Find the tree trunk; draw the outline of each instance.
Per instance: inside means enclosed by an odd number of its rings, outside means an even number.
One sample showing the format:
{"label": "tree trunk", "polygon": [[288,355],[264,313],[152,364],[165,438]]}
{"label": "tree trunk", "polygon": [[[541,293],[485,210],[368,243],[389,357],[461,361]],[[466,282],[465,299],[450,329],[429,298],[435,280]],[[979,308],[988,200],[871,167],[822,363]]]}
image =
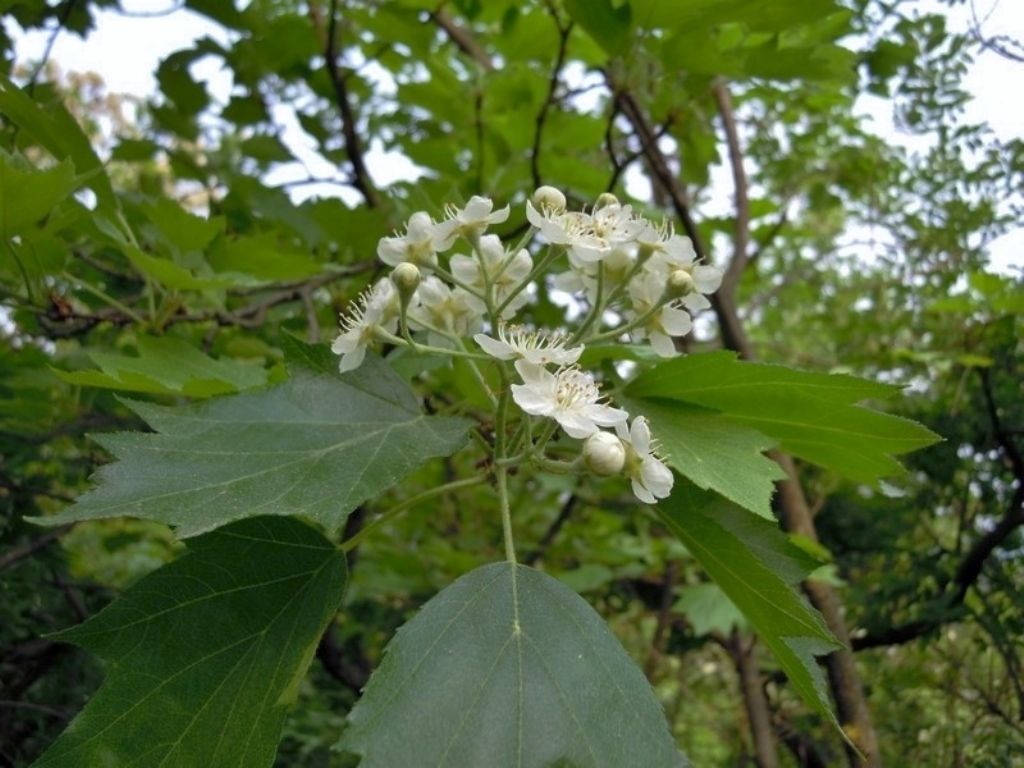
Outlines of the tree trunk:
{"label": "tree trunk", "polygon": [[778,768],[779,764],[776,744],[773,731],[770,708],[764,689],[764,682],[757,665],[755,650],[755,643],[752,639],[745,647],[741,636],[735,629],[729,638],[727,647],[739,677],[741,691],[754,744],[756,765],[760,768]]}

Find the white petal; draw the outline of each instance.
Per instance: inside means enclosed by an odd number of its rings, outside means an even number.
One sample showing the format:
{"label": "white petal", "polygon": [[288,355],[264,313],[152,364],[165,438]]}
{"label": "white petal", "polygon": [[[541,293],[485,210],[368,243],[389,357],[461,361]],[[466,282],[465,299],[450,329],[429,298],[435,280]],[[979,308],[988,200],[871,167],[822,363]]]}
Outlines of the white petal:
{"label": "white petal", "polygon": [[547,220],[533,205],[529,198],[526,202],[526,212],[527,218],[531,225],[542,231],[547,221]]}
{"label": "white petal", "polygon": [[650,504],[655,504],[657,500],[655,498],[637,479],[633,479],[631,483],[634,494],[640,501]]}
{"label": "white petal", "polygon": [[507,204],[505,207],[491,213],[487,220],[491,223],[501,223],[507,220],[510,214],[510,208]]}
{"label": "white petal", "polygon": [[703,295],[699,293],[691,293],[684,297],[681,302],[690,312],[695,314],[711,306],[711,302]]}
{"label": "white petal", "polygon": [[520,282],[529,274],[533,267],[533,261],[529,253],[526,249],[522,249],[512,257],[508,265],[503,272],[502,279],[507,279],[516,283]]}
{"label": "white petal", "polygon": [[407,232],[406,239],[417,243],[432,240],[434,229],[434,223],[428,213],[420,211],[412,214],[407,224]]}
{"label": "white petal", "polygon": [[473,257],[459,254],[451,257],[450,266],[453,276],[461,282],[474,285],[480,280],[480,270],[478,261]]}
{"label": "white petal", "polygon": [[487,264],[488,273],[493,273],[493,271],[503,260],[505,255],[505,251],[500,239],[495,235],[485,235],[480,238],[478,248],[480,253],[483,258],[485,264]]}
{"label": "white petal", "polygon": [[706,265],[699,265],[694,267],[692,273],[695,286],[699,292],[705,294],[712,293],[719,288],[722,280],[722,272],[718,269],[712,266]]}
{"label": "white petal", "polygon": [[605,405],[595,404],[590,404],[584,411],[588,419],[599,425],[606,426],[614,426],[628,421],[628,413],[624,410]]}
{"label": "white petal", "polygon": [[442,252],[451,247],[457,238],[459,225],[457,221],[450,220],[434,224],[432,246],[435,251]]}
{"label": "white petal", "polygon": [[630,441],[630,431],[625,420],[614,425],[617,436],[624,441]]}
{"label": "white petal", "polygon": [[527,413],[535,415],[547,416],[551,414],[554,409],[553,399],[547,396],[535,387],[528,384],[515,384],[511,386],[513,399],[520,408]]}
{"label": "white petal", "polygon": [[332,352],[336,354],[342,354],[351,352],[359,342],[360,333],[358,329],[354,329],[341,334],[333,341],[331,348]]}
{"label": "white petal", "polygon": [[406,240],[402,238],[385,237],[380,239],[377,249],[378,258],[384,263],[390,266],[396,266],[400,263],[406,260],[407,246]]}
{"label": "white petal", "polygon": [[665,307],[661,312],[659,318],[663,329],[671,336],[682,336],[690,332],[692,328],[692,322],[688,313],[683,310],[675,309],[671,307]]}
{"label": "white petal", "polygon": [[500,360],[509,360],[516,357],[516,352],[510,345],[505,342],[494,339],[484,334],[480,333],[473,337],[479,346],[488,354]]}
{"label": "white petal", "polygon": [[516,360],[515,367],[525,383],[541,387],[553,393],[557,383],[555,375],[546,370],[544,367],[531,363],[525,360]]}
{"label": "white petal", "polygon": [[641,467],[641,477],[644,485],[655,497],[662,498],[669,496],[674,480],[671,471],[660,461],[652,456],[649,456],[643,460]]}
{"label": "white petal", "polygon": [[652,347],[656,353],[661,357],[668,358],[676,356],[677,352],[671,337],[656,331],[649,334],[649,339]]}
{"label": "white petal", "polygon": [[646,418],[642,416],[638,416],[634,420],[630,429],[629,436],[630,441],[635,451],[642,456],[644,456],[650,453],[650,430]]}
{"label": "white petal", "polygon": [[576,410],[559,412],[555,414],[555,418],[567,434],[578,439],[585,438],[598,431],[597,425],[585,415]]}
{"label": "white petal", "polygon": [[339,368],[339,372],[343,373],[358,368],[364,360],[366,349],[365,345],[358,345],[351,351],[343,355],[340,361]]}

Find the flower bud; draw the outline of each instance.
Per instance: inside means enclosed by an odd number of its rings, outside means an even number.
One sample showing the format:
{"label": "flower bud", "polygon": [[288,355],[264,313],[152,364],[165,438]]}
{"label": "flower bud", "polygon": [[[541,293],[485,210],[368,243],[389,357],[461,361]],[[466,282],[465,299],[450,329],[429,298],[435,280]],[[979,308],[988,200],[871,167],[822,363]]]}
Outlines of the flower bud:
{"label": "flower bud", "polygon": [[421,274],[419,268],[414,264],[410,262],[401,262],[392,271],[390,275],[390,280],[397,290],[402,306],[406,305],[418,287],[421,281]]}
{"label": "flower bud", "polygon": [[595,211],[610,205],[619,205],[619,200],[614,194],[606,192],[598,196],[594,206]]}
{"label": "flower bud", "polygon": [[679,297],[687,295],[691,293],[695,290],[695,286],[693,277],[689,271],[685,269],[679,268],[671,271],[669,275],[666,288],[669,295],[673,297]]}
{"label": "flower bud", "polygon": [[543,211],[557,213],[563,212],[566,208],[567,203],[565,195],[559,190],[551,186],[545,185],[537,188],[531,199],[532,203],[538,210]]}
{"label": "flower bud", "polygon": [[598,431],[587,438],[584,443],[582,453],[585,465],[593,474],[604,477],[620,473],[625,465],[626,450],[621,440],[610,432]]}

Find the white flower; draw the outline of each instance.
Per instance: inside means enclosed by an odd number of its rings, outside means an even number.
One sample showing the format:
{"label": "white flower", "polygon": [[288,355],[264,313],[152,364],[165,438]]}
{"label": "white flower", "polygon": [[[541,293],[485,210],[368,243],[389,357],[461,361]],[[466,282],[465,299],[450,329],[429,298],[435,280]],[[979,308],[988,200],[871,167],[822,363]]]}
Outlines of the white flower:
{"label": "white flower", "polygon": [[432,276],[423,280],[415,294],[416,303],[409,308],[409,319],[415,324],[427,327],[432,327],[461,336],[467,335],[479,326],[482,310],[477,299],[461,288],[451,288],[436,277]]}
{"label": "white flower", "polygon": [[637,498],[648,504],[656,503],[657,499],[669,497],[674,481],[673,475],[666,465],[653,454],[656,448],[652,440],[647,420],[642,416],[637,416],[628,431],[624,422],[615,426],[620,439],[626,444],[626,454],[625,468],[627,476],[631,479],[632,489]]}
{"label": "white flower", "polygon": [[639,245],[650,250],[651,254],[645,264],[645,268],[651,271],[657,271],[666,277],[673,269],[684,269],[689,271],[696,259],[696,253],[691,240],[687,237],[674,233],[669,225],[663,225],[659,227],[649,226],[638,238]]}
{"label": "white flower", "polygon": [[528,221],[539,230],[541,237],[547,242],[554,245],[569,245],[585,235],[590,223],[590,218],[587,214],[543,206],[539,209],[535,207],[532,201],[528,200],[526,204],[526,212]]}
{"label": "white flower", "polygon": [[486,353],[500,360],[522,359],[535,365],[555,364],[560,366],[569,365],[576,362],[584,349],[583,345],[567,349],[568,337],[561,333],[550,333],[539,330],[529,330],[519,326],[508,326],[501,324],[498,329],[498,340],[482,333],[475,335],[474,339]]}
{"label": "white flower", "polygon": [[696,290],[702,294],[707,294],[714,293],[720,286],[723,275],[722,271],[713,266],[707,265],[698,265],[692,268],[692,274]]}
{"label": "white flower", "polygon": [[382,262],[394,267],[403,262],[408,262],[427,270],[437,265],[436,253],[450,247],[454,239],[454,235],[440,230],[441,225],[435,223],[427,213],[421,211],[413,214],[407,222],[405,235],[381,238],[378,244],[377,253]]}
{"label": "white flower", "polygon": [[[649,339],[654,350],[660,357],[673,357],[677,353],[671,337],[682,336],[690,332],[692,328],[691,316],[684,310],[667,303],[646,320],[642,326],[633,330],[632,335],[635,342],[645,338]],[[650,312],[663,299],[665,284],[657,272],[644,272],[633,278],[629,286],[629,294],[633,305],[632,316],[638,318]]]}
{"label": "white flower", "polygon": [[[452,273],[459,281],[477,290],[480,294],[484,294],[489,281],[494,291],[494,300],[499,306],[506,301],[529,274],[533,267],[533,261],[526,249],[522,249],[514,254],[507,254],[498,236],[492,235],[483,235],[479,240],[477,247],[479,258],[473,256],[459,255],[452,256],[450,265]],[[524,290],[513,297],[502,312],[503,317],[510,317],[530,299]]]}
{"label": "white flower", "polygon": [[629,415],[625,411],[600,403],[600,392],[592,376],[584,372],[577,366],[564,367],[553,373],[538,365],[519,359],[514,365],[525,383],[511,386],[514,401],[527,413],[555,419],[566,433],[575,438],[585,438],[597,431],[599,426],[612,426],[625,422]]}
{"label": "white flower", "polygon": [[626,455],[626,450],[621,440],[610,432],[598,431],[588,437],[584,443],[582,453],[584,463],[590,471],[599,476],[604,477],[615,475],[622,471],[625,465]]}
{"label": "white flower", "polygon": [[631,207],[614,202],[603,206],[592,213],[589,217],[585,231],[570,244],[573,256],[583,262],[593,262],[602,260],[618,249],[635,242],[637,237],[645,229],[645,221],[633,216]]}
{"label": "white flower", "polygon": [[439,224],[439,231],[453,238],[460,234],[470,239],[477,237],[481,234],[492,224],[504,222],[508,219],[510,210],[508,205],[498,211],[493,211],[493,200],[480,196],[472,196],[464,208],[460,209],[450,205],[445,208],[448,220]]}
{"label": "white flower", "polygon": [[365,356],[366,347],[374,341],[378,327],[392,334],[397,328],[397,318],[399,309],[397,292],[390,280],[384,278],[359,296],[353,304],[349,315],[341,318],[342,331],[332,344],[332,351],[342,356],[339,366],[340,373],[358,368]]}

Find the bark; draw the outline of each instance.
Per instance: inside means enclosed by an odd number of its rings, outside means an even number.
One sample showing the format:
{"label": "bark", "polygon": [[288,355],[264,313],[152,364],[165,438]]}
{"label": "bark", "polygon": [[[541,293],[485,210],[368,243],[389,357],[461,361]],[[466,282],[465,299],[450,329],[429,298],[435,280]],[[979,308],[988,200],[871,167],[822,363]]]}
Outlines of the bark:
{"label": "bark", "polygon": [[727,648],[738,674],[741,692],[755,749],[755,761],[758,768],[778,768],[779,764],[777,748],[772,725],[771,712],[764,688],[764,681],[757,665],[754,641],[744,646],[741,635],[734,630],[728,641]]}

